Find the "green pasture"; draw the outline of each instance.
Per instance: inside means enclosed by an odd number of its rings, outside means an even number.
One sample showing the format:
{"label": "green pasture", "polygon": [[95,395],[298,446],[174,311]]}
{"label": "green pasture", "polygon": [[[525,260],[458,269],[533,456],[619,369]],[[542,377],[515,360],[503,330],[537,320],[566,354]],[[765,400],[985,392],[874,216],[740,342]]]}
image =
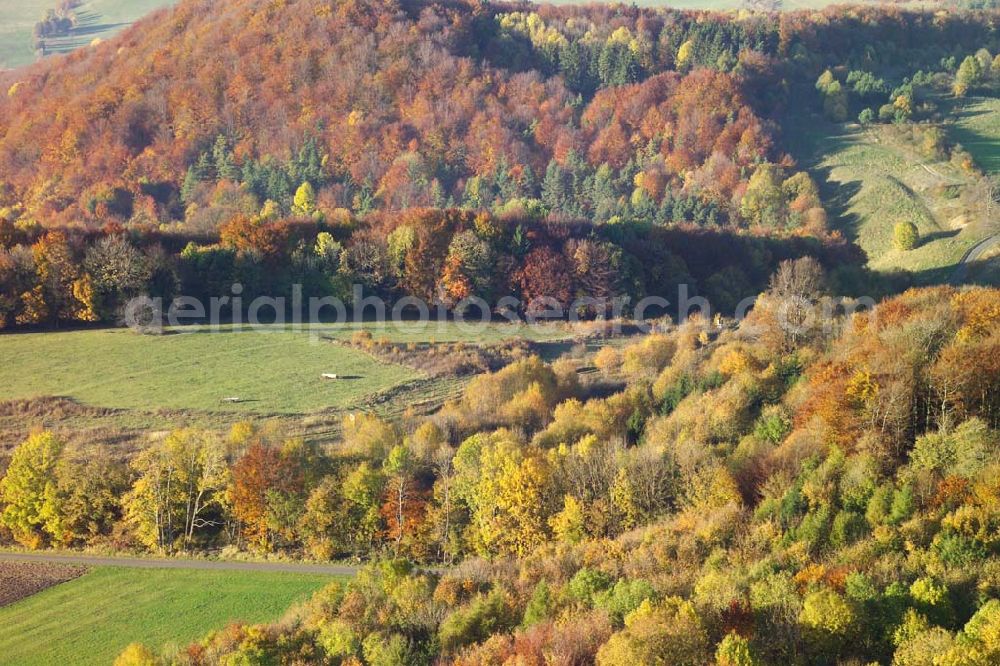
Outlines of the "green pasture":
{"label": "green pasture", "polygon": [[140,642],[158,650],[163,645],[182,647],[233,621],[261,622],[276,620],[295,602],[307,599],[313,592],[336,579],[330,576],[311,574],[181,569],[150,569],[99,567],[74,580],[56,586],[0,609],[0,663],[45,666],[54,664],[109,665],[129,643]]}

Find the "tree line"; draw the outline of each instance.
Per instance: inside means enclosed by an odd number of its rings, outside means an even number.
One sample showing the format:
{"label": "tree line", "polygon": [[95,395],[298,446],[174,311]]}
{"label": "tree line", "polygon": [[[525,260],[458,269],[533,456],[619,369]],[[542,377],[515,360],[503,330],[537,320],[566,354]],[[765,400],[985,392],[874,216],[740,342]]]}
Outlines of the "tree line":
{"label": "tree line", "polygon": [[[362,223],[349,216],[331,219],[304,215],[313,207],[312,189],[302,186],[296,197],[300,217],[277,217],[266,212],[236,215],[221,226],[217,239],[192,238],[169,233],[142,234],[112,224],[100,231],[26,229],[0,224],[0,328],[122,321],[127,304],[138,295],[163,299],[167,306],[176,295],[209,300],[230,295],[234,284],[241,284],[244,309],[258,296],[291,298],[294,284],[302,287],[302,298],[336,296],[349,306],[355,297],[354,286],[392,302],[409,295],[452,309],[465,307],[471,298],[482,299],[491,310],[503,296],[519,298],[521,312],[543,310],[556,303],[566,318],[577,299],[593,299],[586,311],[571,313],[587,318],[610,313],[615,299],[627,299],[621,311],[628,313],[645,297],[656,296],[677,304],[679,285],[687,285],[688,294],[708,297],[716,311],[729,312],[741,301],[763,288],[772,269],[781,260],[814,254],[835,271],[836,291],[851,293],[872,282],[861,265],[861,253],[837,237],[818,238],[796,234],[780,238],[681,225],[566,222],[551,219],[530,202],[515,203],[498,212],[464,209],[411,209],[398,213],[372,214]],[[749,216],[793,215],[815,197],[815,186],[802,174],[782,181],[778,171],[766,169],[753,176],[744,204]]]}

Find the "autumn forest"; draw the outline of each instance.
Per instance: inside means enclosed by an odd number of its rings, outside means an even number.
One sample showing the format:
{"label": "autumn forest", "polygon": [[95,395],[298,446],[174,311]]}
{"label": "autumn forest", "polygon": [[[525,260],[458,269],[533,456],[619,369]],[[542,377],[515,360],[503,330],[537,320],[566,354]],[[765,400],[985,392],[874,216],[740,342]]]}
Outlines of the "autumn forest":
{"label": "autumn forest", "polygon": [[[0,647],[25,663],[114,663],[121,666],[246,664],[619,666],[628,664],[986,666],[1000,663],[1000,108],[1000,13],[986,5],[882,3],[784,11],[754,5],[727,11],[465,0],[185,0],[155,11],[115,36],[0,73],[0,493],[0,585],[28,591],[0,597],[0,623],[14,626]],[[59,605],[119,561],[122,567],[213,566],[336,575],[256,622],[225,600],[191,602],[190,622],[135,619],[121,639],[45,644],[27,624],[42,606],[60,622],[108,622],[112,601],[94,594],[95,619],[81,620]],[[271,310],[270,337],[236,330],[251,299],[294,296],[434,305],[444,320],[435,333],[386,332],[365,321],[331,322],[314,337],[284,327],[285,301]],[[133,326],[135,300],[211,299],[236,294],[213,321]],[[457,327],[474,299],[503,319],[472,335]],[[29,555],[65,571],[5,574],[4,560]],[[88,2],[60,4],[58,19],[73,27],[96,11]],[[281,586],[261,584],[243,595],[262,608]],[[693,310],[671,311],[680,291],[699,303]],[[637,306],[652,297],[665,305],[651,312]]]}

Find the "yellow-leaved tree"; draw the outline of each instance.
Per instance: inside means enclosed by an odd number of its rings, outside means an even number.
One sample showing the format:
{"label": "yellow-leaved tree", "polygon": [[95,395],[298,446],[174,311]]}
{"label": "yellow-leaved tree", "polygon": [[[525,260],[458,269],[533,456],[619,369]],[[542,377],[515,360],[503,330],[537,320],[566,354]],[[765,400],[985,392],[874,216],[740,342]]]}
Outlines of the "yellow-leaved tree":
{"label": "yellow-leaved tree", "polygon": [[34,433],[15,449],[5,476],[0,482],[0,502],[3,506],[0,521],[12,534],[17,541],[28,548],[40,548],[49,537],[60,532],[56,487],[56,466],[64,444],[49,431]]}
{"label": "yellow-leaved tree", "polygon": [[546,518],[549,513],[548,483],[550,475],[545,459],[540,453],[532,449],[524,450],[511,438],[484,445],[480,454],[479,469],[480,477],[474,488],[472,515],[474,541],[479,552],[486,555],[526,555],[548,538]]}

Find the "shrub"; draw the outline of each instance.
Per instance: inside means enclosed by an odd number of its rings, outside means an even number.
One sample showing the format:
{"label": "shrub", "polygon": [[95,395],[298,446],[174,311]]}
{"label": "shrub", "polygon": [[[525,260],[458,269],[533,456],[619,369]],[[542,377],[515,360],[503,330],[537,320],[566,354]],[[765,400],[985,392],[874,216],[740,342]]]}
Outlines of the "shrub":
{"label": "shrub", "polygon": [[370,634],[365,640],[363,646],[365,662],[371,666],[409,666],[417,662],[417,655],[414,654],[409,642],[405,637],[399,634],[392,634],[388,635],[378,632]]}
{"label": "shrub", "polygon": [[933,666],[941,661],[937,658],[949,650],[953,643],[953,638],[947,630],[939,627],[932,627],[913,636],[902,642],[895,651],[892,662],[894,666]]}
{"label": "shrub", "polygon": [[596,593],[593,598],[595,607],[606,611],[616,626],[621,626],[625,616],[638,608],[647,599],[653,600],[656,595],[655,591],[649,583],[643,580],[618,580],[613,588]]}
{"label": "shrub", "polygon": [[338,659],[346,659],[358,654],[360,647],[359,639],[356,632],[351,628],[349,624],[341,620],[336,620],[322,626],[317,636],[317,642],[329,656]]}
{"label": "shrub", "polygon": [[835,591],[825,588],[813,592],[805,597],[799,619],[804,631],[804,635],[817,655],[836,656],[845,645],[845,640],[855,628],[857,617],[851,604]]}
{"label": "shrub", "polygon": [[622,366],[622,371],[631,378],[654,377],[665,367],[669,364],[676,350],[676,344],[673,338],[662,334],[650,334],[639,342],[628,346],[621,352]]}
{"label": "shrub", "polygon": [[780,406],[767,406],[754,426],[754,436],[760,440],[776,446],[781,443],[791,430],[791,420]]}
{"label": "shrub", "polygon": [[501,590],[494,590],[490,594],[477,597],[470,604],[451,613],[442,623],[439,630],[439,638],[442,650],[446,652],[451,652],[460,647],[485,640],[492,634],[505,631],[513,626],[516,622],[506,594]]}
{"label": "shrub", "polygon": [[942,666],[974,666],[1000,663],[1000,601],[993,599],[987,602],[974,614],[955,638],[954,646],[947,652],[933,662]]}
{"label": "shrub", "polygon": [[646,601],[625,618],[625,629],[614,634],[599,650],[596,661],[599,666],[617,666],[621,664],[673,664],[677,666],[700,666],[710,661],[710,645],[707,634],[691,603],[673,597],[656,604]]}
{"label": "shrub", "polygon": [[590,603],[595,594],[609,588],[611,584],[611,578],[603,572],[585,568],[581,568],[568,583],[568,591],[570,596],[575,599],[585,603]]}
{"label": "shrub", "polygon": [[911,597],[917,608],[935,624],[946,625],[950,623],[954,615],[947,585],[928,577],[918,579],[912,583],[909,590]]}
{"label": "shrub", "polygon": [[895,225],[893,235],[895,248],[901,251],[909,251],[916,247],[919,240],[919,233],[916,225],[908,221],[901,221]]}
{"label": "shrub", "polygon": [[163,662],[147,647],[139,643],[132,643],[126,647],[114,662],[114,666],[157,666]]}
{"label": "shrub", "polygon": [[554,610],[554,604],[550,589],[547,583],[543,580],[538,583],[535,587],[525,610],[522,622],[522,627],[529,627],[549,618]]}
{"label": "shrub", "polygon": [[758,662],[753,658],[748,640],[734,632],[729,632],[719,644],[716,653],[716,662],[717,666],[753,666]]}
{"label": "shrub", "polygon": [[830,535],[830,544],[835,548],[840,548],[852,543],[864,535],[867,526],[864,517],[855,512],[847,511],[841,511],[835,516]]}
{"label": "shrub", "polygon": [[620,366],[622,361],[620,352],[612,346],[603,346],[596,354],[594,358],[594,364],[597,369],[606,375],[613,374]]}

